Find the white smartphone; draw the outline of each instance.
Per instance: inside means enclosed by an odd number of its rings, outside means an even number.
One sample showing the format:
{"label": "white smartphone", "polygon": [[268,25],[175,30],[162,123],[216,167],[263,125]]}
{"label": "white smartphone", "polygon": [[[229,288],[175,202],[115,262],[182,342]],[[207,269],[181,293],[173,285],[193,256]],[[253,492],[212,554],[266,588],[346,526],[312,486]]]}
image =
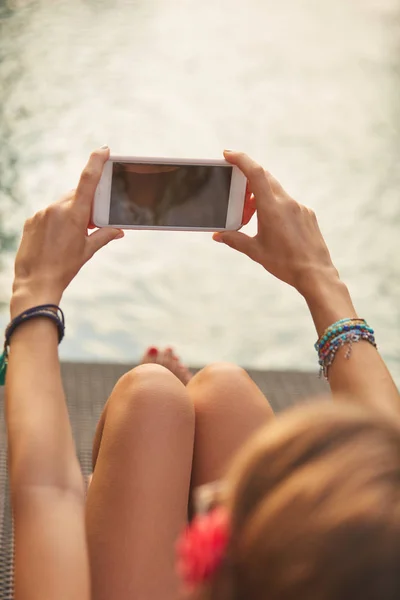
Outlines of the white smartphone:
{"label": "white smartphone", "polygon": [[153,158],[112,156],[104,167],[103,173],[95,194],[92,218],[93,224],[98,227],[112,226],[124,229],[153,229],[210,231],[237,230],[241,227],[246,187],[246,179],[239,169],[224,160]]}

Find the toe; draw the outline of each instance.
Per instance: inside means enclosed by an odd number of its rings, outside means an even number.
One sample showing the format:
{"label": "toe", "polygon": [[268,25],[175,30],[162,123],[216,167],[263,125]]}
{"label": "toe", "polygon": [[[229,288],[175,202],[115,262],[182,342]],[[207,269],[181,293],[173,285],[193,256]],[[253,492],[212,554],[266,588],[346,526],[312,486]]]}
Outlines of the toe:
{"label": "toe", "polygon": [[190,380],[192,378],[192,374],[191,373],[187,367],[181,364],[179,364],[177,368],[176,376],[186,385]]}
{"label": "toe", "polygon": [[173,372],[174,372],[175,362],[174,355],[173,351],[171,347],[167,347],[163,352],[163,365],[167,368]]}
{"label": "toe", "polygon": [[167,367],[176,375],[178,376],[178,369],[180,365],[180,362],[174,351],[171,347],[167,347],[165,351],[165,359],[168,363]]}
{"label": "toe", "polygon": [[159,350],[155,347],[149,347],[144,354],[142,358],[141,363],[153,363],[158,362],[159,356]]}

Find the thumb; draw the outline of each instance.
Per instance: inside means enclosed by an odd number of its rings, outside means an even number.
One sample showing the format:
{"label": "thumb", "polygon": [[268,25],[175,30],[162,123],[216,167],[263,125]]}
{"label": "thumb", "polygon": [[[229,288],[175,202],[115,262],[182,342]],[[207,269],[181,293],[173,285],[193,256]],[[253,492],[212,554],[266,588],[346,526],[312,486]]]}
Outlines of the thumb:
{"label": "thumb", "polygon": [[219,242],[223,243],[232,248],[250,257],[253,239],[253,238],[241,232],[235,231],[228,231],[226,232],[218,232],[213,235],[213,240]]}
{"label": "thumb", "polygon": [[119,239],[124,237],[124,233],[121,229],[107,228],[100,228],[87,237],[86,255],[85,259],[88,260],[100,249],[115,239]]}

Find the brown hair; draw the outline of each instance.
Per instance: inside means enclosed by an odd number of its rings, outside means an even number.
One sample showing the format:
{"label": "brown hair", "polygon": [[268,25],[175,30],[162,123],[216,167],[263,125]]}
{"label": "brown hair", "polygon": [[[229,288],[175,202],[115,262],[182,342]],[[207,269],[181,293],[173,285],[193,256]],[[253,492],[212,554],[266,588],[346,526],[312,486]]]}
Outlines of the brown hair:
{"label": "brown hair", "polygon": [[296,409],[279,418],[253,439],[234,464],[230,479],[233,483],[231,539],[225,562],[209,591],[211,600],[392,600],[400,598],[400,423],[387,421],[383,416],[341,404],[337,406],[318,406]]}

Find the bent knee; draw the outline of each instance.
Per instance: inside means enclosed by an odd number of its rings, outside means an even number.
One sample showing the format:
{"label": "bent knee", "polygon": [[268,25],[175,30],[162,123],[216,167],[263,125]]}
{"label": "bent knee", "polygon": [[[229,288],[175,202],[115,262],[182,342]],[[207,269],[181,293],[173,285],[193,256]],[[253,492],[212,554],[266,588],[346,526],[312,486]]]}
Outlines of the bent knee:
{"label": "bent knee", "polygon": [[158,385],[162,384],[167,385],[176,384],[174,383],[181,384],[174,374],[163,366],[156,363],[145,363],[137,366],[123,374],[117,383],[118,386],[126,388],[135,388],[139,386],[148,386],[152,384]]}
{"label": "bent knee", "polygon": [[110,397],[109,402],[110,407],[117,405],[120,409],[129,410],[147,410],[151,412],[160,412],[160,409],[178,412],[183,411],[190,414],[192,407],[191,401],[184,385],[166,368],[158,364],[149,363],[139,365],[126,373],[119,379]]}
{"label": "bent knee", "polygon": [[216,362],[207,366],[196,374],[192,381],[193,384],[198,384],[202,386],[210,386],[214,389],[221,386],[225,387],[239,384],[241,382],[248,382],[250,378],[247,372],[242,368],[232,363],[226,362]]}
{"label": "bent knee", "polygon": [[197,416],[203,414],[210,415],[218,412],[222,414],[241,411],[244,406],[247,411],[251,406],[255,413],[270,416],[272,410],[266,398],[256,385],[246,370],[234,364],[226,362],[217,362],[206,367],[197,374],[188,385]]}

